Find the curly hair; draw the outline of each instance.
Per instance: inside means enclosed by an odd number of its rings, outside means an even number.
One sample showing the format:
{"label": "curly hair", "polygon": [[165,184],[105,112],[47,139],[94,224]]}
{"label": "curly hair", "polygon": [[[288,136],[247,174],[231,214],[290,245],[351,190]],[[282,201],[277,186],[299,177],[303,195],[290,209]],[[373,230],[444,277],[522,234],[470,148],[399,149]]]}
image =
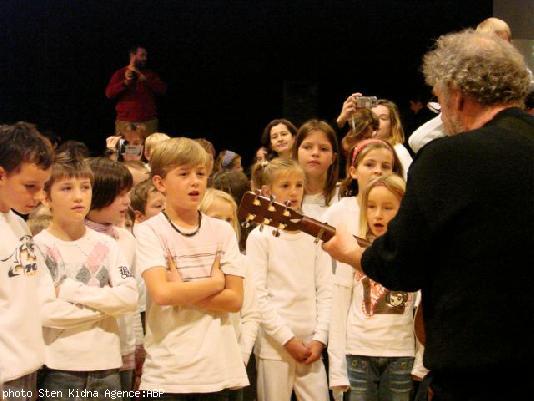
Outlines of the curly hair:
{"label": "curly hair", "polygon": [[423,61],[423,71],[427,84],[446,92],[449,87],[456,88],[482,105],[487,106],[517,102],[522,102],[528,92],[530,77],[522,55],[510,44],[494,35],[480,33],[469,29],[459,32],[441,36],[437,41],[434,49],[425,55]]}

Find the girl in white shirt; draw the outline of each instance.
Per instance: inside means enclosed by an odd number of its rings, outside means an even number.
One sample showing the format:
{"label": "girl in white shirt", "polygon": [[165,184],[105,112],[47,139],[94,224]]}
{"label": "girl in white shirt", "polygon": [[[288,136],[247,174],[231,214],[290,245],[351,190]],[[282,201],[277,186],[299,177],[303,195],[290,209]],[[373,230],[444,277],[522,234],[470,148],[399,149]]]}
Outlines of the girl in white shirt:
{"label": "girl in white shirt", "polygon": [[[280,231],[278,236],[271,235],[273,230],[257,228],[252,231],[247,239],[247,256],[253,268],[261,317],[261,323],[255,350],[257,358],[257,384],[259,401],[289,401],[293,390],[299,401],[328,401],[328,393],[325,368],[321,359],[321,351],[326,346],[331,302],[331,261],[313,237],[299,231]],[[292,208],[300,209],[303,195],[305,177],[301,167],[293,160],[277,158],[263,167],[262,181],[264,194],[274,196],[277,202],[288,203]]]}
{"label": "girl in white shirt", "polygon": [[302,210],[305,215],[320,220],[329,206],[338,201],[337,191],[338,191],[337,183],[339,171],[338,152],[338,141],[336,133],[330,125],[324,121],[314,120],[309,120],[300,127],[297,133],[293,150],[293,158],[299,162],[305,174],[305,194],[303,199]]}
{"label": "girl in white shirt", "polygon": [[[335,297],[338,307],[333,315],[330,329],[331,339],[329,353],[331,364],[331,385],[335,396],[338,400],[341,393],[350,387],[349,401],[409,400],[412,385],[411,374],[414,353],[413,320],[414,294],[389,290],[346,265],[339,264],[336,274]],[[360,227],[356,234],[371,241],[386,232],[389,221],[395,216],[405,189],[404,181],[396,175],[372,177],[365,189],[361,194]]]}
{"label": "girl in white shirt", "polygon": [[[139,294],[146,294],[144,284],[136,274],[135,264],[136,242],[134,237],[128,229],[122,227],[126,215],[130,204],[130,197],[129,193],[133,184],[133,176],[127,167],[122,163],[102,157],[91,159],[89,163],[94,176],[93,193],[91,208],[87,216],[85,223],[89,228],[107,235],[116,241],[127,262],[132,274],[136,279]],[[143,332],[141,320],[141,309],[138,301],[138,307],[136,312],[121,316],[118,320],[121,338],[121,353],[123,362],[120,371],[122,391],[133,391],[136,365],[136,352],[143,352],[136,346],[141,346],[143,342]]]}

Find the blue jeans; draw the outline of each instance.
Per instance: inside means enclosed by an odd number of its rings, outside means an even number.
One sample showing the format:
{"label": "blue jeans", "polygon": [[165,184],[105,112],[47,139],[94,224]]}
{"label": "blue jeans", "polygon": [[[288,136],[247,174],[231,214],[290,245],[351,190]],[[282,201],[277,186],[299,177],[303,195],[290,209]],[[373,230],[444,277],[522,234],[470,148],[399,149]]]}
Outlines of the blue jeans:
{"label": "blue jeans", "polygon": [[46,396],[42,398],[47,401],[77,401],[86,399],[91,401],[104,400],[109,400],[118,401],[110,395],[114,392],[116,393],[122,390],[120,377],[118,369],[105,370],[99,371],[71,371],[47,369],[42,391],[47,391]]}
{"label": "blue jeans", "polygon": [[376,357],[347,355],[347,360],[348,376],[351,388],[349,395],[349,401],[409,401],[411,396],[412,384],[411,373],[414,358],[410,357]]}

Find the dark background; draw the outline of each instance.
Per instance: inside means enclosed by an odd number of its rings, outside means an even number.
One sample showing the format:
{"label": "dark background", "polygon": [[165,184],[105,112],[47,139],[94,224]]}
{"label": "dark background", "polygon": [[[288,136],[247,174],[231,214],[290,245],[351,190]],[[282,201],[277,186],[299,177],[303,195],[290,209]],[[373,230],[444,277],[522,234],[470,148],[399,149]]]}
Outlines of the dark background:
{"label": "dark background", "polygon": [[422,56],[440,34],[471,26],[492,15],[492,0],[468,1],[462,0],[432,1],[422,0],[312,1],[297,0],[277,1],[250,0],[238,1],[208,0],[180,1],[113,1],[41,0],[19,1],[3,0],[0,5],[0,122],[24,120],[36,123],[41,130],[52,129],[64,138],[83,140],[97,153],[103,149],[104,140],[114,129],[114,104],[104,97],[104,89],[113,72],[128,63],[127,50],[131,44],[141,42],[148,48],[149,65],[168,83],[168,94],[159,100],[160,130],[174,135],[203,136],[213,141],[217,148],[230,148],[243,154],[247,160],[259,143],[260,132],[269,120],[285,115],[300,123],[302,119],[314,116],[329,120],[335,118],[345,97],[356,90],[394,100],[404,109],[409,95],[425,88],[419,68]]}

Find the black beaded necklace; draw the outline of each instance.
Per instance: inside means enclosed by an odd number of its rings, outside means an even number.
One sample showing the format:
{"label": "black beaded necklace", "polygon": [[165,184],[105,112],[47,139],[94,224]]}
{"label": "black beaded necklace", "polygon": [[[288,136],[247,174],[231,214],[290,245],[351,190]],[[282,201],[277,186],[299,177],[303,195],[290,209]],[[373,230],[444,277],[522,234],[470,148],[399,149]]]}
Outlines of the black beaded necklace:
{"label": "black beaded necklace", "polygon": [[164,215],[171,226],[176,232],[183,236],[188,237],[192,237],[198,233],[201,227],[201,223],[202,215],[200,211],[196,211],[198,212],[198,225],[197,229],[193,232],[189,233],[185,233],[179,230],[166,213],[165,211],[162,211],[163,215]]}

